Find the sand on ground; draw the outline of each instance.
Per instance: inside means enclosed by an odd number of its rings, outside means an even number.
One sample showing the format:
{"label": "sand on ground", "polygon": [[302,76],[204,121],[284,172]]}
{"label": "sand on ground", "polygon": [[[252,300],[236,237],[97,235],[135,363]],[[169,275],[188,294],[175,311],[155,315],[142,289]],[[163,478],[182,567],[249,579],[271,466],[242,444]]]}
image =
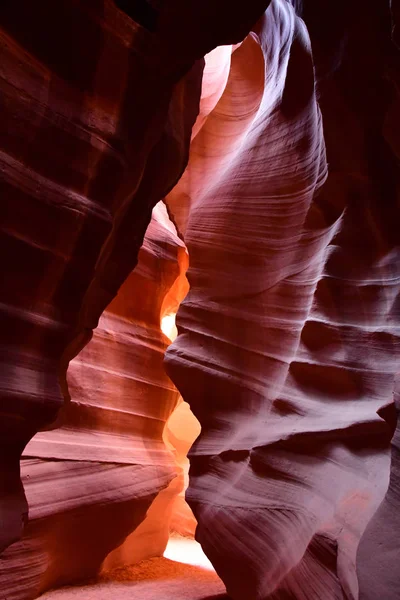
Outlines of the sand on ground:
{"label": "sand on ground", "polygon": [[39,600],[229,600],[225,593],[225,587],[199,546],[194,540],[172,536],[163,557],[149,559],[138,564],[119,568],[102,574],[96,582],[78,586],[69,586],[47,592],[41,596]]}

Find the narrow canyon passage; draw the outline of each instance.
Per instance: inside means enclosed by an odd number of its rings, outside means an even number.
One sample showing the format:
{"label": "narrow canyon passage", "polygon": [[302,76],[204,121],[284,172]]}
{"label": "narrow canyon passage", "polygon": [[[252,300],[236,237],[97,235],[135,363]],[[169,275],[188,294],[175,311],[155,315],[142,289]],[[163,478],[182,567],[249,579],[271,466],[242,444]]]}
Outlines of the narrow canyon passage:
{"label": "narrow canyon passage", "polygon": [[[205,600],[215,600],[227,598],[224,585],[198,543],[194,539],[196,522],[192,512],[184,499],[184,494],[188,484],[188,474],[189,462],[186,455],[189,448],[200,432],[200,425],[191,412],[186,402],[181,400],[171,415],[165,426],[164,439],[174,453],[184,479],[184,485],[176,498],[171,510],[170,535],[163,557],[151,558],[132,565],[112,568],[115,558],[110,560],[106,558],[102,572],[97,580],[84,585],[77,585],[47,592],[39,597],[44,600],[113,600],[117,598],[123,600]],[[162,330],[171,339],[174,320],[173,316],[165,318]],[[156,519],[157,501],[149,509],[147,520]],[[148,525],[145,520],[135,533],[140,536],[140,529],[144,530]],[[134,554],[127,555],[126,560],[128,564]],[[158,519],[166,517],[162,513]]]}
{"label": "narrow canyon passage", "polygon": [[[188,291],[186,273],[188,262],[187,252],[168,216],[165,205],[161,202],[155,208],[139,256],[138,266],[122,287],[116,299],[106,309],[90,343],[70,364],[67,374],[70,397],[55,427],[37,434],[27,446],[22,459],[22,473],[29,504],[31,522],[21,543],[12,546],[0,568],[0,577],[27,563],[26,575],[12,585],[14,597],[25,599],[44,591],[44,597],[116,597],[155,598],[205,598],[226,589],[194,537],[196,521],[185,499],[189,468],[188,451],[200,432],[200,424],[165,373],[163,363],[166,348],[177,336],[175,317],[181,301]],[[46,589],[80,581],[89,583],[46,593]],[[48,498],[42,486],[44,481],[50,494]]]}
{"label": "narrow canyon passage", "polygon": [[[187,404],[180,396],[175,407],[165,424],[163,435],[164,442],[169,450],[173,453],[178,471],[174,488],[180,490],[173,501],[168,516],[157,498],[150,507],[144,521],[135,531],[130,542],[124,542],[125,549],[121,551],[117,549],[104,561],[100,575],[95,582],[50,591],[39,597],[45,600],[92,600],[112,600],[116,598],[142,600],[209,600],[226,597],[224,584],[217,575],[212,565],[205,555],[199,543],[194,540],[196,521],[192,512],[185,500],[185,492],[188,486],[189,464],[187,454],[191,446],[200,433],[200,425]],[[129,563],[136,560],[134,545],[146,543],[146,535],[149,531],[152,523],[160,523],[169,517],[169,539],[162,557],[150,558],[129,566]],[[175,322],[176,313],[170,312],[161,318],[161,330],[171,343],[176,339],[177,333]],[[174,304],[167,300],[164,304],[170,311]],[[128,566],[114,566],[125,562]],[[176,287],[172,294],[177,293]]]}
{"label": "narrow canyon passage", "polygon": [[56,0],[2,0],[0,14],[0,600],[352,600],[399,600],[400,466],[400,0]]}
{"label": "narrow canyon passage", "polygon": [[204,554],[197,543],[187,538],[173,537],[167,547],[164,557],[150,559],[128,567],[124,567],[103,574],[98,581],[85,585],[63,588],[45,593],[39,597],[43,600],[113,600],[117,598],[123,600],[223,600],[227,599],[224,585],[211,566],[204,558]]}

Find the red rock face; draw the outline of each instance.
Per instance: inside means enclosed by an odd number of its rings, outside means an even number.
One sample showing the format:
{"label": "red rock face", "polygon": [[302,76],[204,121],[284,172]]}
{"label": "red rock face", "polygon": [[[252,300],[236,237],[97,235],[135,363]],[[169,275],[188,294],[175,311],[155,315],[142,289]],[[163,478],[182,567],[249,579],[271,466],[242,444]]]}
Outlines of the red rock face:
{"label": "red rock face", "polygon": [[2,345],[2,408],[1,451],[2,489],[0,549],[19,537],[27,510],[19,475],[19,458],[24,447],[36,431],[54,421],[67,393],[65,374],[68,363],[88,341],[99,318],[137,262],[137,255],[154,205],[173,187],[185,167],[191,130],[197,112],[204,54],[219,44],[240,41],[268,5],[268,0],[254,0],[243,14],[239,6],[227,17],[228,1],[189,5],[181,0],[144,7],[144,1],[133,7],[131,2],[90,2],[61,0],[56,5],[49,0],[13,2],[4,1],[0,8],[1,94],[1,179],[3,203],[1,250],[10,259],[2,262],[0,275],[3,287],[1,315]]}
{"label": "red rock face", "polygon": [[[179,279],[184,278],[187,264],[186,251],[167,215],[164,204],[160,203],[155,208],[139,257],[138,265],[102,316],[89,344],[69,366],[68,381],[71,400],[62,408],[62,427],[38,433],[26,447],[21,464],[23,481],[30,510],[30,518],[21,541],[12,545],[3,553],[0,568],[0,585],[11,598],[29,600],[50,587],[82,580],[97,574],[102,566],[106,569],[162,554],[167,542],[173,505],[183,486],[183,474],[163,440],[163,429],[178,400],[178,392],[163,370],[164,353],[169,342],[159,328],[165,305],[176,310],[177,288],[185,289]],[[21,578],[14,574],[22,569]]]}
{"label": "red rock face", "polygon": [[192,512],[187,503],[185,498],[187,489],[189,484],[189,462],[187,455],[190,448],[199,435],[201,430],[199,422],[194,416],[190,409],[189,405],[180,398],[177,406],[167,422],[163,437],[167,440],[167,445],[171,446],[177,463],[181,469],[181,488],[177,496],[174,500],[170,525],[170,530],[172,534],[176,534],[188,538],[194,538],[197,524]]}
{"label": "red rock face", "polygon": [[[399,222],[399,209],[394,202],[390,152],[381,134],[387,102],[383,102],[381,116],[374,115],[379,87],[383,85],[384,59],[372,60],[375,47],[361,57],[357,48],[360,31],[376,40],[379,53],[390,37],[386,12],[381,8],[358,16],[354,7],[331,7],[328,17],[310,3],[304,2],[304,13],[316,50],[316,64],[322,120],[315,96],[313,64],[307,30],[286,1],[274,1],[251,35],[232,56],[228,81],[211,113],[196,127],[189,164],[181,181],[166,200],[189,249],[189,292],[177,316],[179,336],[167,353],[167,369],[201,424],[203,431],[190,452],[190,484],[187,497],[198,521],[197,537],[235,600],[264,600],[271,598],[357,598],[359,594],[355,565],[359,540],[387,491],[389,472],[390,407],[399,360],[395,305],[398,292],[398,233],[391,225]],[[370,598],[387,597],[388,586],[363,589],[365,568],[360,554],[361,593]],[[340,47],[346,34],[349,56],[344,58]],[[365,551],[373,562],[373,543]]]}
{"label": "red rock face", "polygon": [[[398,66],[398,3],[320,0],[255,0],[251,2],[164,0],[2,2],[0,9],[0,183],[3,207],[0,236],[2,296],[1,300],[0,539],[0,588],[15,600],[30,600],[43,590],[163,552],[170,526],[190,533],[194,524],[181,496],[189,436],[169,432],[176,458],[168,448],[165,426],[179,395],[161,366],[168,341],[160,332],[160,318],[175,313],[187,291],[185,242],[189,252],[189,292],[178,313],[179,336],[167,353],[166,368],[203,428],[192,449],[188,499],[198,521],[197,536],[234,600],[377,600],[396,600],[400,583],[397,566],[399,461],[398,432],[388,446],[397,421],[393,401],[399,361],[398,318],[399,273]],[[134,270],[154,205],[164,197],[183,244],[161,205],[157,206]],[[22,452],[21,473],[31,514],[20,542],[27,508],[18,464]]]}
{"label": "red rock face", "polygon": [[117,10],[114,3],[42,2],[3,3],[0,9],[1,76],[1,179],[3,206],[1,245],[3,259],[1,268],[2,294],[1,314],[2,346],[2,417],[1,422],[3,491],[1,514],[1,548],[19,536],[26,507],[19,478],[18,456],[34,433],[54,420],[66,394],[65,371],[69,361],[88,341],[99,317],[135,265],[152,207],[176,181],[184,166],[191,129],[197,110],[201,68],[199,63],[179,84],[175,84],[193,63],[193,54],[189,52],[185,64],[148,32]]}

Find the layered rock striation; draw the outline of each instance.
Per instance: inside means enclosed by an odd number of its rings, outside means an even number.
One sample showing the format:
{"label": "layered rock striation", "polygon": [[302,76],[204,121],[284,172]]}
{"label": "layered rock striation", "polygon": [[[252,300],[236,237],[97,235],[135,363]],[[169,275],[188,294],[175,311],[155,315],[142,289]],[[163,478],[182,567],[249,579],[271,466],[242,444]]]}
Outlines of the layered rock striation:
{"label": "layered rock striation", "polygon": [[137,267],[124,284],[101,318],[90,343],[69,365],[68,380],[71,399],[62,409],[62,427],[38,433],[26,447],[21,462],[22,479],[30,509],[30,518],[22,539],[3,552],[0,567],[0,586],[7,596],[16,600],[30,600],[48,588],[93,577],[101,571],[162,554],[167,542],[173,504],[183,485],[182,472],[163,440],[164,427],[180,396],[163,369],[164,354],[169,342],[159,327],[165,308],[176,307],[177,289],[183,289],[187,259],[186,251],[169,220],[164,204],[160,203],[156,207],[141,250]]}
{"label": "layered rock striation", "polygon": [[[167,198],[169,209],[188,246],[190,291],[177,314],[178,338],[167,352],[166,368],[201,424],[202,432],[190,452],[190,484],[187,497],[199,524],[196,535],[234,600],[359,598],[356,557],[361,536],[384,497],[389,482],[389,440],[393,430],[393,392],[399,357],[397,299],[399,291],[398,264],[398,206],[393,148],[388,147],[386,114],[390,106],[385,79],[385,54],[390,46],[389,7],[363,7],[356,3],[296,3],[305,21],[286,0],[274,0],[251,34],[231,55],[229,77],[218,90],[218,100],[204,120],[195,125],[189,164],[180,182]],[[227,79],[221,62],[221,83]]]}
{"label": "layered rock striation", "polygon": [[[167,353],[166,368],[203,428],[192,449],[188,499],[198,522],[197,537],[234,600],[324,600],[398,598],[398,430],[389,446],[398,419],[393,401],[399,364],[399,283],[398,2],[254,0],[250,2],[163,0],[41,1],[3,2],[0,8],[0,186],[3,200],[0,235],[2,296],[1,300],[0,539],[0,584],[12,600],[30,600],[48,587],[68,583],[163,552],[174,506],[176,530],[191,533],[194,522],[183,501],[187,449],[197,430],[179,437],[173,427],[187,422],[188,408],[183,402],[166,429],[165,424],[180,398],[161,365],[169,341],[159,329],[162,317],[172,318],[187,291],[185,242],[190,253],[189,292],[178,313],[178,337]],[[154,205],[165,196],[172,227],[163,205]]]}
{"label": "layered rock striation", "polygon": [[19,457],[28,440],[40,429],[53,422],[68,392],[65,377],[67,364],[88,341],[99,318],[137,262],[137,256],[153,207],[176,182],[186,162],[191,130],[197,111],[202,65],[189,50],[183,62],[172,47],[123,14],[111,1],[96,3],[62,1],[58,3],[42,2],[3,3],[0,9],[1,75],[1,172],[2,216],[1,247],[4,258],[1,267],[2,293],[1,314],[2,348],[1,383],[2,387],[0,548],[4,548],[21,534],[22,520],[27,510],[19,475]]}

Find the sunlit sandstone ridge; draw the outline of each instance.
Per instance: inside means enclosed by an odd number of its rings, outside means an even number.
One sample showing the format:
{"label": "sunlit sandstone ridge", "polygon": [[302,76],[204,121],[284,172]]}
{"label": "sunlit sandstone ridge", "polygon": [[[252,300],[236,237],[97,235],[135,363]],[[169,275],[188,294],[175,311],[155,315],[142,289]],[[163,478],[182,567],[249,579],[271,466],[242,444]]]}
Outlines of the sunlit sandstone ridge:
{"label": "sunlit sandstone ridge", "polygon": [[[200,428],[194,420],[188,430],[189,405],[202,429],[190,453],[190,482],[187,497],[198,522],[196,536],[234,600],[398,600],[399,594],[398,543],[399,469],[397,429],[390,458],[390,441],[396,426],[396,377],[399,367],[399,103],[398,1],[250,0],[246,2],[169,0],[24,1],[0,5],[0,181],[3,209],[0,234],[2,295],[0,309],[2,347],[1,374],[0,590],[8,600],[31,600],[47,588],[114,571],[121,564],[136,578],[142,572],[128,565],[164,553],[170,528],[190,535],[196,523],[181,494],[187,481],[187,450]],[[154,597],[179,599],[181,579],[170,587],[151,582]],[[177,312],[177,336],[164,362],[186,405],[162,367],[164,353],[173,334],[173,315]],[[18,468],[23,453],[21,474],[29,506],[29,520]],[[182,598],[191,598],[190,588],[181,589]]]}

